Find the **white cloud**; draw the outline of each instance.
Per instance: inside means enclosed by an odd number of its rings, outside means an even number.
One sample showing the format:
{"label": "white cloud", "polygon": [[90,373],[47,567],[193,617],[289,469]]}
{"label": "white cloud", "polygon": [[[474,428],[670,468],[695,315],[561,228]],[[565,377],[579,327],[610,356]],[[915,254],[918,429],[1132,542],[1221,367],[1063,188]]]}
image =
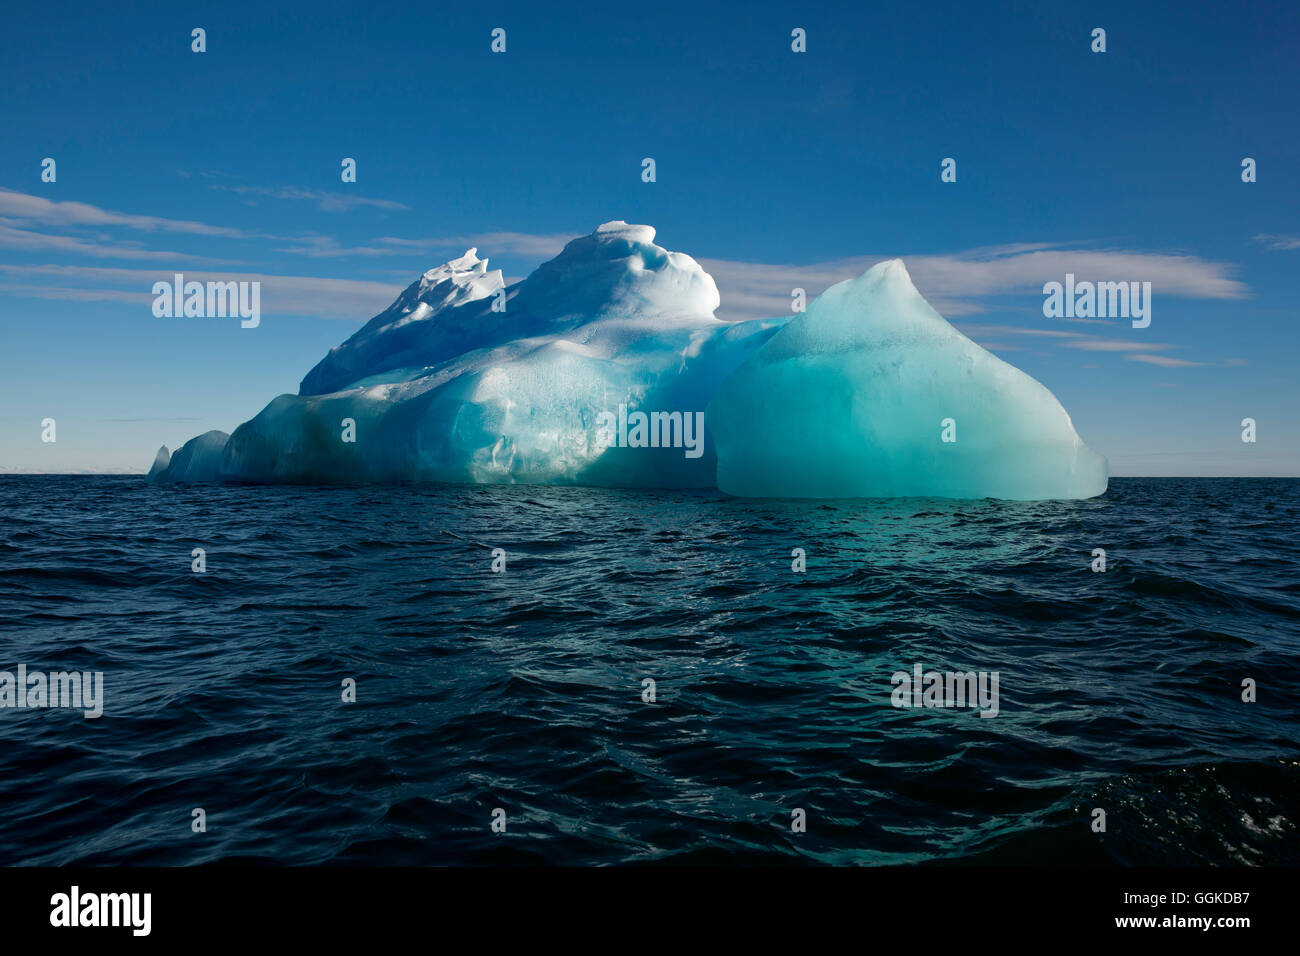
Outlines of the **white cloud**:
{"label": "white cloud", "polygon": [[1175,345],[1166,343],[1155,343],[1139,342],[1117,339],[1098,339],[1089,337],[1061,342],[1064,347],[1092,351],[1129,352],[1136,348],[1154,351],[1158,351],[1179,348]]}
{"label": "white cloud", "polygon": [[411,255],[431,256],[439,260],[434,265],[455,257],[474,246],[483,257],[515,256],[543,262],[555,256],[573,236],[568,234],[534,234],[510,232],[496,232],[465,236],[418,238],[381,237],[368,245],[347,247],[340,244],[331,236],[308,234],[295,238],[295,245],[276,250],[316,258],[336,258]]}
{"label": "white cloud", "polygon": [[85,203],[70,201],[57,201],[0,188],[0,216],[63,226],[123,227],[152,232],[163,231],[215,237],[240,238],[246,236],[241,230],[208,225],[200,222],[118,213]]}
{"label": "white cloud", "polygon": [[405,251],[373,246],[362,246],[344,247],[333,237],[316,234],[306,234],[290,240],[296,244],[279,248],[275,251],[315,258],[347,258],[395,255]]}
{"label": "white cloud", "polygon": [[1139,362],[1168,368],[1202,366],[1204,363],[1179,359],[1170,356],[1139,354],[1125,355],[1126,360]]}
{"label": "white cloud", "polygon": [[464,250],[475,246],[482,255],[512,255],[543,260],[552,258],[560,252],[567,243],[577,237],[571,234],[536,234],[502,231],[443,238],[406,239],[393,237],[383,237],[376,241],[405,250],[437,249],[442,248]]}
{"label": "white cloud", "polygon": [[1300,249],[1300,237],[1268,234],[1260,234],[1253,237],[1254,241],[1261,243],[1269,250],[1280,251]]}
{"label": "white cloud", "polygon": [[[183,270],[186,281],[260,281],[262,311],[267,315],[282,314],[359,321],[379,313],[396,298],[403,286],[383,282],[243,272],[223,272],[188,268]],[[136,269],[45,265],[35,266],[0,264],[0,273],[46,278],[46,283],[0,283],[0,293],[49,299],[114,301],[152,303],[152,283],[172,280],[175,270]],[[71,281],[80,285],[59,285],[58,280]]]}
{"label": "white cloud", "polygon": [[0,248],[10,248],[25,251],[46,251],[100,258],[133,259],[140,260],[213,261],[202,257],[167,251],[145,249],[136,243],[108,243],[88,240],[73,236],[41,233],[15,226],[9,221],[0,220]]}
{"label": "white cloud", "polygon": [[321,210],[329,212],[340,212],[362,207],[370,207],[396,211],[406,211],[409,207],[397,201],[370,198],[346,193],[325,192],[295,187],[236,186],[220,184],[214,184],[209,187],[215,190],[228,191],[243,195],[261,196],[278,199],[307,201],[314,202]]}
{"label": "white cloud", "polygon": [[[958,322],[957,327],[965,334],[986,348],[995,351],[1002,347],[988,343],[988,337],[1021,336],[1047,338],[1054,344],[1064,348],[1095,352],[1131,353],[1123,357],[1128,360],[1170,368],[1200,366],[1204,363],[1148,353],[1180,348],[1176,344],[1100,337],[1093,333],[1070,329],[1047,329],[1000,325],[983,325]],[[1226,364],[1235,364],[1243,360],[1229,360]],[[1096,368],[1085,364],[1085,368]]]}

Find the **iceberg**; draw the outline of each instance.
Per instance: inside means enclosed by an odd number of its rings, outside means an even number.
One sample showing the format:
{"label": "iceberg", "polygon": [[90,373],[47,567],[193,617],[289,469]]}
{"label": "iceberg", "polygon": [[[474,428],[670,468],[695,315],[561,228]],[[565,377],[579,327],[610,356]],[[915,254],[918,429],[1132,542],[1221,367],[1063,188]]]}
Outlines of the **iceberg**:
{"label": "iceberg", "polygon": [[900,259],[879,263],[863,275],[828,288],[723,383],[709,406],[707,422],[716,446],[718,489],[737,496],[846,498],[912,496],[1030,499],[1090,498],[1107,490],[1107,460],[1084,446],[1064,408],[1046,387],[962,335],[922,299]]}
{"label": "iceberg", "polygon": [[220,469],[222,457],[229,435],[221,430],[211,430],[186,442],[175,454],[170,454],[166,446],[161,447],[148,475],[149,480],[193,483],[218,481],[221,476]]}
{"label": "iceberg", "polygon": [[[282,394],[229,435],[215,430],[191,440],[173,455],[161,448],[148,476],[154,482],[360,483],[413,481],[578,484],[618,487],[717,488],[735,495],[787,496],[948,494],[953,496],[1080,497],[1105,490],[1105,464],[1075,436],[1070,420],[1048,389],[968,341],[924,303],[897,262],[824,292],[801,317],[724,322],[714,315],[721,301],[713,278],[690,256],[660,247],[653,227],[613,221],[574,241],[522,281],[509,285],[474,249],[426,273],[306,374],[296,395]],[[929,422],[940,408],[960,419],[960,440],[952,449],[928,446]]]}
{"label": "iceberg", "polygon": [[686,416],[700,417],[721,381],[778,329],[780,320],[727,323],[714,317],[720,298],[713,279],[689,256],[657,246],[653,227],[615,221],[568,243],[563,252],[511,287],[474,250],[421,276],[390,305],[306,374],[297,395],[280,395],[220,446],[204,442],[202,469],[182,449],[166,465],[160,452],[151,480],[315,483],[412,481],[554,483],[630,486],[714,488],[716,460],[706,439],[698,453],[670,443],[626,441],[626,422],[640,414],[674,416],[670,429],[679,430]]}

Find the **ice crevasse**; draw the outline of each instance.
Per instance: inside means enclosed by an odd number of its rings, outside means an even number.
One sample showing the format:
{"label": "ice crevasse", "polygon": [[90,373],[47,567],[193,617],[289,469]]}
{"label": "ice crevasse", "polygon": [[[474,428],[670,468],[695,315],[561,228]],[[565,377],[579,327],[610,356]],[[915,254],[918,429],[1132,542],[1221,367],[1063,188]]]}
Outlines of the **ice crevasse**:
{"label": "ice crevasse", "polygon": [[964,337],[923,300],[898,259],[827,289],[799,316],[725,323],[714,316],[720,301],[715,281],[690,256],[657,246],[654,228],[617,221],[573,241],[524,280],[509,286],[474,250],[422,275],[385,310],[322,359],[304,378],[297,395],[281,395],[229,435],[208,431],[171,454],[161,449],[149,474],[152,481],[341,483],[402,481],[505,482],[720,489],[733,495],[796,497],[946,496],[1029,499],[1090,497],[1106,490],[1107,462],[1081,442],[1064,408],[1044,386]]}

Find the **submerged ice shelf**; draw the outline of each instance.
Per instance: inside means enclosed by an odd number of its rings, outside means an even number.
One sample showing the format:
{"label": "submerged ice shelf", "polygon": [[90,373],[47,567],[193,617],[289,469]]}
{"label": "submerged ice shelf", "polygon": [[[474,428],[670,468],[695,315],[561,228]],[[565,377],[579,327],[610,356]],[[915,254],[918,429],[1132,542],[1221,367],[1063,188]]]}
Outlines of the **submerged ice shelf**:
{"label": "submerged ice shelf", "polygon": [[230,435],[214,430],[189,441],[173,455],[161,448],[149,476],[154,481],[345,483],[417,480],[713,488],[735,495],[798,497],[944,496],[1030,499],[1090,497],[1107,488],[1107,461],[1083,445],[1064,409],[1044,386],[964,337],[923,300],[899,259],[877,265],[861,277],[830,287],[799,316],[728,323],[715,318],[720,296],[712,278],[691,257],[656,246],[654,228],[618,221],[570,242],[559,255],[510,287],[474,250],[423,275],[381,313],[308,371],[297,395],[281,395]]}

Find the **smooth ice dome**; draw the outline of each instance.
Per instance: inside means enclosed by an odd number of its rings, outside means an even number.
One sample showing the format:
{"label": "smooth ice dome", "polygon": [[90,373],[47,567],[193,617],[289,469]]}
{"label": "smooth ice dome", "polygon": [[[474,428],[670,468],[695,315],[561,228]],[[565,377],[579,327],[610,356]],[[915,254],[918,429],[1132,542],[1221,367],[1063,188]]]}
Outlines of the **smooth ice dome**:
{"label": "smooth ice dome", "polygon": [[[721,300],[713,279],[689,256],[659,247],[653,227],[614,220],[573,241],[524,280],[509,286],[474,250],[425,273],[382,312],[307,372],[296,395],[281,395],[231,434],[212,431],[155,458],[150,480],[330,483],[409,481],[568,483],[610,486],[715,487],[737,495],[827,496],[922,495],[1077,498],[1105,491],[1105,462],[1080,443],[1063,409],[1045,388],[960,335],[919,297],[900,261],[881,264],[857,280],[831,287],[798,318],[723,322],[713,315]],[[956,419],[957,442],[937,445],[944,417]]]}
{"label": "smooth ice dome", "polygon": [[1107,488],[1107,462],[1080,441],[1065,410],[1043,385],[966,338],[929,306],[913,285],[901,259],[879,263],[861,277],[829,287],[723,383],[708,409],[708,422],[718,453],[718,488],[734,495],[787,497],[889,497],[893,496],[990,497],[1014,499],[1081,498],[1099,495]]}

